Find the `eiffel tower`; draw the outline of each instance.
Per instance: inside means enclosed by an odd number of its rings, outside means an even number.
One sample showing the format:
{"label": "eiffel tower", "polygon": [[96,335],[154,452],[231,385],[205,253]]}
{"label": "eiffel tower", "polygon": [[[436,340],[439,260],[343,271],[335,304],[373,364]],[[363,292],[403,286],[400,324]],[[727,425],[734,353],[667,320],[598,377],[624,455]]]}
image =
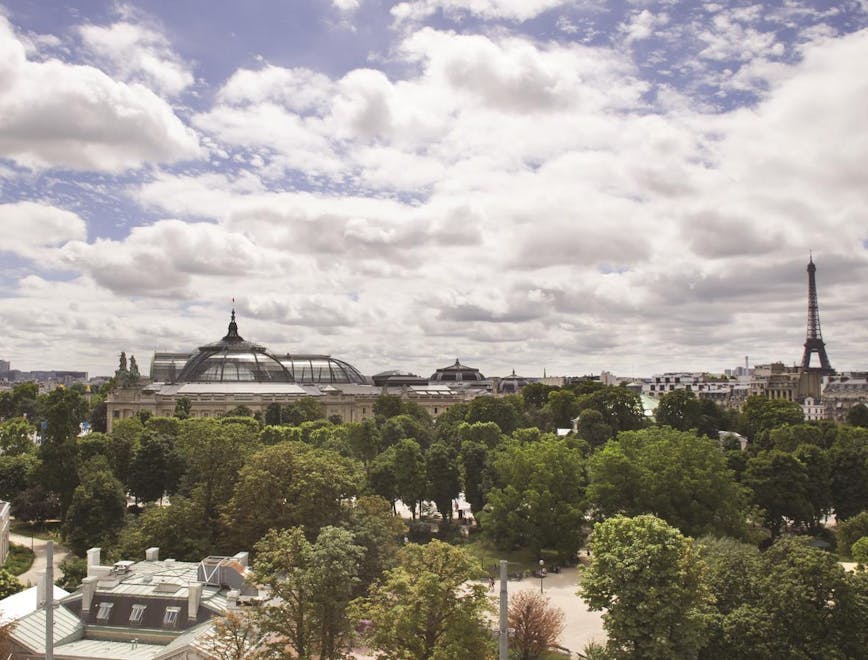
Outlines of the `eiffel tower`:
{"label": "eiffel tower", "polygon": [[[807,338],[805,342],[802,363],[802,370],[829,374],[834,373],[826,353],[825,346],[822,336],[819,317],[815,277],[816,267],[813,262],[811,254],[807,268],[809,280],[808,305]],[[810,367],[811,356],[815,352],[818,356],[821,367]]]}

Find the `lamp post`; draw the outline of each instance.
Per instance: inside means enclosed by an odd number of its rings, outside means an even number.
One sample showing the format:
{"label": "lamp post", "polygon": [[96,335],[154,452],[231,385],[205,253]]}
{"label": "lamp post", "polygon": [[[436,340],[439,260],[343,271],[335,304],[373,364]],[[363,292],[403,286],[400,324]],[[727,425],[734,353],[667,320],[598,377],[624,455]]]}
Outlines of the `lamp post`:
{"label": "lamp post", "polygon": [[540,593],[543,594],[544,563],[544,559],[539,559],[539,566],[540,588]]}

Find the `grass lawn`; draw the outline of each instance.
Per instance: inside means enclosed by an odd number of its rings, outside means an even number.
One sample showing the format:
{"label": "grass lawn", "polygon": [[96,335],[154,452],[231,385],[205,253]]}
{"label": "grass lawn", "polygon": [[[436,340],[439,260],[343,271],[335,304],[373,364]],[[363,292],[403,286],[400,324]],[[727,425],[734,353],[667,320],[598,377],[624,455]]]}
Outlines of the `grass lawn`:
{"label": "grass lawn", "polygon": [[33,536],[36,538],[47,540],[58,540],[61,525],[60,521],[48,521],[40,525],[13,520],[10,526],[10,531],[14,533],[26,536]]}
{"label": "grass lawn", "polygon": [[10,544],[8,556],[4,567],[14,575],[18,576],[25,572],[32,566],[34,559],[34,553],[28,548],[20,545]]}

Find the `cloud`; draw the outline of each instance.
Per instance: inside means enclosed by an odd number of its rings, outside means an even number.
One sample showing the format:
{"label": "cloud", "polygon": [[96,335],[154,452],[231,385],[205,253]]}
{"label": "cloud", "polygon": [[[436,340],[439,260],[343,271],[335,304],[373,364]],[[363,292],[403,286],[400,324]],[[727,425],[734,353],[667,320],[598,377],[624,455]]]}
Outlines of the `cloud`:
{"label": "cloud", "polygon": [[170,162],[199,156],[200,150],[195,134],[185,126],[164,101],[142,85],[117,82],[93,67],[71,65],[52,59],[42,62],[28,60],[22,43],[15,35],[6,19],[0,15],[0,151],[0,155],[28,168],[63,167],[74,169],[118,172],[150,162]]}
{"label": "cloud", "polygon": [[3,241],[0,245],[0,251],[7,251],[25,258],[34,259],[47,252],[44,248],[58,247],[68,242],[85,240],[87,236],[87,227],[85,221],[75,213],[43,203],[27,201],[0,205],[0,227],[2,231]]}
{"label": "cloud", "polygon": [[471,15],[486,19],[503,19],[509,21],[523,22],[533,18],[547,11],[566,4],[569,0],[472,0],[468,2],[464,0],[415,0],[399,3],[391,9],[391,13],[397,23],[408,22],[419,22],[441,11],[445,16],[456,19],[464,15]]}
{"label": "cloud", "polygon": [[127,82],[139,82],[159,93],[171,96],[178,95],[193,84],[194,78],[189,66],[175,53],[164,35],[143,25],[123,21],[106,26],[88,24],[79,27],[78,32],[86,49],[116,77]]}

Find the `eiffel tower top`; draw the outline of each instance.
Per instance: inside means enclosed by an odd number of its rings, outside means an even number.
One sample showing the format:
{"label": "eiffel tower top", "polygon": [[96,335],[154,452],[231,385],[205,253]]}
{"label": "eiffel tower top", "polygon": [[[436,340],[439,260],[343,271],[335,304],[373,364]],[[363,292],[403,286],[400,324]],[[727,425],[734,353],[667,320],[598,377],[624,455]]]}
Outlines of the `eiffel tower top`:
{"label": "eiffel tower top", "polygon": [[[802,369],[808,371],[818,371],[824,373],[834,373],[826,353],[820,325],[816,285],[816,267],[810,254],[807,267],[808,277],[808,309],[807,332],[802,361]],[[820,362],[820,367],[810,367],[812,354],[816,354]]]}

